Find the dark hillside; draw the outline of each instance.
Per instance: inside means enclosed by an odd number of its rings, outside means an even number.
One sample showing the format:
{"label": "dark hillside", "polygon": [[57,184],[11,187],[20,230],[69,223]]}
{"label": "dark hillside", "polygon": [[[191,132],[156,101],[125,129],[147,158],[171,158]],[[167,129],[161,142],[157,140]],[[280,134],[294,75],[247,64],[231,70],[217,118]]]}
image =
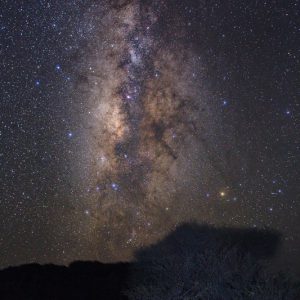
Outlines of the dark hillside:
{"label": "dark hillside", "polygon": [[99,299],[162,300],[197,300],[201,299],[226,300],[288,300],[297,299],[295,295],[295,285],[284,275],[267,273],[266,263],[270,263],[280,241],[280,234],[274,231],[238,228],[218,228],[206,225],[190,224],[183,224],[163,239],[155,244],[137,251],[135,262],[129,263],[103,264],[99,262],[73,262],[68,267],[64,266],[32,264],[8,268],[0,271],[0,300],[16,299],[21,300],[41,300],[76,299],[85,300]]}
{"label": "dark hillside", "polygon": [[15,267],[11,267],[0,272],[0,299],[6,300],[11,299],[25,299],[38,300],[47,299],[51,300],[62,299],[92,299],[125,299],[120,296],[122,284],[127,275],[128,265],[123,263],[117,264],[104,264],[97,262],[74,262],[69,267],[52,265],[46,265],[32,264]]}

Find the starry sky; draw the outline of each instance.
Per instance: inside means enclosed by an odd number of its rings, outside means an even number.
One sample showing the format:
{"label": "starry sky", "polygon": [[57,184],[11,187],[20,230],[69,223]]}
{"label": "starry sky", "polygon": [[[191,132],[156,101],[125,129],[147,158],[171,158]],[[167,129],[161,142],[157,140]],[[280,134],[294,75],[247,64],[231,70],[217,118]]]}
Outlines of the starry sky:
{"label": "starry sky", "polygon": [[300,195],[300,55],[299,22],[300,2],[296,0],[241,1],[201,0],[180,1],[96,0],[34,0],[29,1],[1,0],[0,7],[0,223],[0,267],[32,262],[64,264],[77,259],[110,261],[131,260],[135,250],[160,240],[182,222],[196,221],[221,226],[272,228],[283,234],[284,263],[299,268],[295,261],[300,249],[299,199]]}

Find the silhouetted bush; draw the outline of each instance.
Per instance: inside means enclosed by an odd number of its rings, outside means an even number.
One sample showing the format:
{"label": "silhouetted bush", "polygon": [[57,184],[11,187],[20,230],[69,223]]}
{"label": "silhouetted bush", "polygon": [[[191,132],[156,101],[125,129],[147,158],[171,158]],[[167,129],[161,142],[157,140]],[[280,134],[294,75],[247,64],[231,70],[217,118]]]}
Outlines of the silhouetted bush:
{"label": "silhouetted bush", "polygon": [[[290,300],[295,298],[295,288],[289,279],[282,275],[270,275],[264,269],[259,259],[272,255],[278,241],[278,235],[274,232],[251,230],[221,229],[221,230],[206,226],[200,226],[195,225],[184,225],[157,245],[147,248],[137,253],[137,261],[131,268],[126,294],[131,300],[149,299],[154,300],[189,300],[202,299],[223,300],[238,299],[249,300],[273,300],[286,299]],[[267,247],[266,242],[272,243],[272,247]],[[262,251],[261,246],[267,251]]]}

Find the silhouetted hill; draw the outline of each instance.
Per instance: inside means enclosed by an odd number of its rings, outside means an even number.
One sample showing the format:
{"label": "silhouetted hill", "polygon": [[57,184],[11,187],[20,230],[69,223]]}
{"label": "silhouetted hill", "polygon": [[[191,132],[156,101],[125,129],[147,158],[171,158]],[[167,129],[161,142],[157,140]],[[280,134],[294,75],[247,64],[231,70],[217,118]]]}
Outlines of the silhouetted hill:
{"label": "silhouetted hill", "polygon": [[78,262],[72,263],[69,267],[53,265],[46,265],[32,264],[8,268],[0,272],[0,299],[6,300],[11,299],[16,299],[20,300],[25,299],[39,300],[46,299],[52,300],[61,299],[98,299],[126,299],[121,294],[122,284],[127,276],[128,268],[128,264],[124,263],[114,264],[104,264],[97,262]]}
{"label": "silhouetted hill", "polygon": [[250,229],[224,228],[216,228],[208,225],[184,224],[179,226],[165,238],[155,244],[137,251],[135,261],[131,263],[104,264],[97,262],[75,262],[67,266],[30,264],[17,267],[11,267],[0,271],[0,299],[6,300],[11,299],[51,300],[64,299],[129,299],[143,300],[147,299],[168,300],[192,300],[196,299],[231,300],[241,299],[262,300],[297,299],[294,295],[294,286],[286,276],[266,273],[261,261],[273,256],[280,241],[280,234],[274,231]]}

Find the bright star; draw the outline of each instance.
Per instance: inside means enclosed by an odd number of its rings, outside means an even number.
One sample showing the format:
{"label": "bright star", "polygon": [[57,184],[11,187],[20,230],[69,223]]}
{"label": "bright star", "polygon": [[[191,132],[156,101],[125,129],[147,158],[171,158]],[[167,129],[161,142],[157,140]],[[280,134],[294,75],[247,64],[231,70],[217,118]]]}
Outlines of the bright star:
{"label": "bright star", "polygon": [[220,194],[221,197],[224,197],[226,195],[224,191],[221,191]]}
{"label": "bright star", "polygon": [[114,191],[118,191],[119,189],[119,185],[115,183],[112,183],[111,186]]}

